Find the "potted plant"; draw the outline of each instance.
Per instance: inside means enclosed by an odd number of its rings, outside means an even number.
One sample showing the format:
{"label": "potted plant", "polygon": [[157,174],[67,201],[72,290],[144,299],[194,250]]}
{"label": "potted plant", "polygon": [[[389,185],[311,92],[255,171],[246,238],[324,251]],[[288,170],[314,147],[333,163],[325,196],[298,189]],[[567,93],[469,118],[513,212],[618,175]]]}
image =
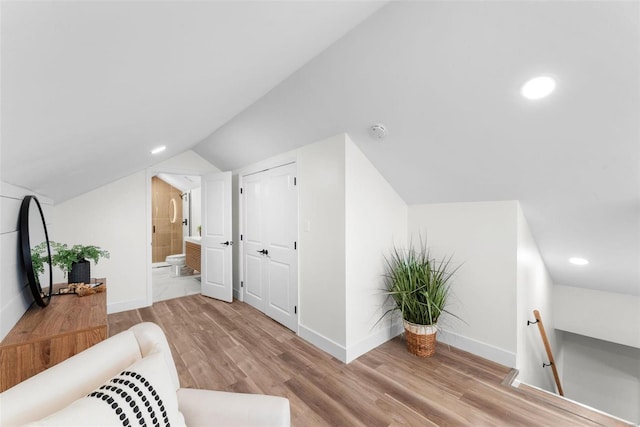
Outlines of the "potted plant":
{"label": "potted plant", "polygon": [[440,261],[436,261],[431,255],[425,241],[421,238],[420,245],[417,249],[411,245],[409,249],[403,250],[394,247],[391,256],[387,258],[384,279],[387,294],[392,301],[393,307],[384,314],[399,312],[403,318],[408,351],[423,358],[435,354],[437,323],[442,313],[447,313],[457,317],[445,309],[450,295],[450,283],[452,276],[460,267],[451,267],[451,256],[447,257]]}
{"label": "potted plant", "polygon": [[[93,260],[96,265],[101,258],[110,258],[109,252],[93,245],[74,245],[70,247],[66,244],[61,244],[56,242],[50,241],[50,245],[52,253],[51,261],[53,266],[60,268],[68,277],[68,283],[84,283],[88,284],[90,281],[90,264],[89,260]],[[44,264],[46,261],[46,242],[35,247],[31,254],[34,261],[34,270],[40,275],[44,270]]]}

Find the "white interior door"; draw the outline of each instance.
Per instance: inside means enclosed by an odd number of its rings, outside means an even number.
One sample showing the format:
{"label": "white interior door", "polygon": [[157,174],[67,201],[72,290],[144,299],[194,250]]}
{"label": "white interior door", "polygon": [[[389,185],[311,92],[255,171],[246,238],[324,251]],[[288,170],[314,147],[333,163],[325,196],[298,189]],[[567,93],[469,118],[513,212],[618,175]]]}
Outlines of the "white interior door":
{"label": "white interior door", "polygon": [[265,276],[266,271],[264,260],[264,249],[266,248],[265,217],[263,209],[265,196],[265,190],[264,173],[259,173],[243,177],[243,197],[244,205],[243,232],[243,300],[262,312],[265,312],[266,303],[265,286]]}
{"label": "white interior door", "polygon": [[297,303],[298,294],[297,275],[297,191],[295,183],[296,164],[291,164],[243,177],[243,279],[243,300],[294,331],[298,329]]}
{"label": "white interior door", "polygon": [[298,327],[297,304],[297,220],[298,216],[297,201],[297,189],[295,183],[296,165],[292,164],[269,170],[268,180],[267,203],[264,208],[268,226],[266,230],[267,238],[266,242],[268,250],[266,268],[267,292],[268,296],[265,313],[276,321],[297,332]]}
{"label": "white interior door", "polygon": [[231,192],[231,172],[223,172],[204,176],[202,180],[202,228],[201,251],[201,278],[203,295],[229,302],[233,300],[232,277],[232,215]]}

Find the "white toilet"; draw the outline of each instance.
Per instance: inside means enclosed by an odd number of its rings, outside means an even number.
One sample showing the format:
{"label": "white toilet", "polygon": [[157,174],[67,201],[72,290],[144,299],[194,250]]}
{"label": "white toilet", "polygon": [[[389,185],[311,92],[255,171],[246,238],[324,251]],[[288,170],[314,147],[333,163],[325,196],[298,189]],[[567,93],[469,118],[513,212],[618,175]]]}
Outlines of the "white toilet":
{"label": "white toilet", "polygon": [[186,258],[185,254],[174,254],[176,255],[171,255],[166,257],[166,263],[170,264],[175,269],[174,271],[176,276],[181,276],[181,272],[183,267],[185,267],[186,263]]}

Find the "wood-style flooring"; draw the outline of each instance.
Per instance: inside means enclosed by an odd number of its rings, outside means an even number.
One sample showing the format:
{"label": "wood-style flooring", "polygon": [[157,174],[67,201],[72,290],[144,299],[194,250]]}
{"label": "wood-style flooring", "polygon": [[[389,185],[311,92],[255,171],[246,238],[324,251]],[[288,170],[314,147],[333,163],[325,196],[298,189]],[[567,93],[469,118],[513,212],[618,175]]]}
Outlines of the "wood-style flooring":
{"label": "wood-style flooring", "polygon": [[430,426],[459,425],[482,426],[567,426],[626,425],[612,418],[574,404],[560,403],[502,384],[510,369],[454,348],[439,344],[435,356],[423,360],[407,353],[403,339],[399,336],[346,365],[313,346],[243,302],[226,303],[197,295],[154,303],[153,307],[108,315],[109,334],[113,335],[141,321],[155,322],[165,331],[175,359],[182,386],[186,387],[285,396],[291,401],[292,426]]}

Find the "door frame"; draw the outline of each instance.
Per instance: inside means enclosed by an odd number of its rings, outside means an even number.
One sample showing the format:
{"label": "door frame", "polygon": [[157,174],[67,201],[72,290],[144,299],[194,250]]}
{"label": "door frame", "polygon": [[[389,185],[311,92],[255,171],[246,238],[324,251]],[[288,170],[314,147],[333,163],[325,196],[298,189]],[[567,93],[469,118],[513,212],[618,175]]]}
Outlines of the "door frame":
{"label": "door frame", "polygon": [[[239,243],[237,246],[238,252],[233,254],[237,261],[238,269],[237,273],[234,277],[238,276],[238,290],[237,294],[234,286],[234,296],[240,301],[244,301],[244,297],[245,289],[239,285],[244,282],[244,261],[243,257],[244,249],[244,241],[240,237],[244,232],[244,218],[245,212],[244,199],[241,195],[240,191],[244,186],[244,177],[291,164],[298,164],[297,156],[291,155],[285,155],[280,157],[263,161],[238,171],[238,187],[233,189],[233,194],[238,197],[238,216],[234,217],[237,221],[237,234],[233,238]],[[297,274],[297,278],[296,283],[298,288],[296,293],[297,297],[296,305],[298,306],[298,314],[300,310],[299,299],[299,279],[300,275],[299,264],[299,251],[296,252]],[[299,224],[299,195],[298,198],[298,207],[297,212]],[[296,235],[296,240],[299,241],[299,235]]]}
{"label": "door frame", "polygon": [[147,291],[146,306],[153,306],[152,270],[152,197],[152,187],[151,183],[153,177],[161,173],[179,175],[202,176],[204,172],[184,169],[171,169],[150,167],[146,169],[145,177],[146,181],[145,183],[146,239],[147,243],[146,254],[146,284]]}

